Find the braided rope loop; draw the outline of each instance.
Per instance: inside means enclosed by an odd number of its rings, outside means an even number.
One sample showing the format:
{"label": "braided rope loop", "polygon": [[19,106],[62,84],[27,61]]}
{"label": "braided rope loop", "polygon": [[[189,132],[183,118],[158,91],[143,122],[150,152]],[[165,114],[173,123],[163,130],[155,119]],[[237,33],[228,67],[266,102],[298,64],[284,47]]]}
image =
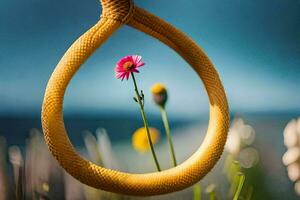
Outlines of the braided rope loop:
{"label": "braided rope loop", "polygon": [[[224,90],[218,75],[209,59],[193,40],[171,25],[142,9],[135,7],[131,0],[102,0],[103,9],[102,16],[99,22],[73,43],[59,62],[51,76],[46,89],[42,109],[42,124],[45,140],[51,152],[63,168],[74,177],[83,183],[93,187],[108,191],[130,195],[145,196],[163,194],[181,190],[195,184],[209,172],[220,158],[225,144],[228,130],[229,122],[228,106]],[[76,151],[69,139],[64,125],[63,114],[63,99],[65,91],[71,79],[80,67],[96,49],[100,47],[121,25],[126,24],[156,38],[173,49],[189,63],[202,80],[208,93],[210,105],[210,116],[208,130],[205,139],[197,151],[188,159],[176,167],[159,172],[140,174],[131,174],[104,168],[82,158]]]}

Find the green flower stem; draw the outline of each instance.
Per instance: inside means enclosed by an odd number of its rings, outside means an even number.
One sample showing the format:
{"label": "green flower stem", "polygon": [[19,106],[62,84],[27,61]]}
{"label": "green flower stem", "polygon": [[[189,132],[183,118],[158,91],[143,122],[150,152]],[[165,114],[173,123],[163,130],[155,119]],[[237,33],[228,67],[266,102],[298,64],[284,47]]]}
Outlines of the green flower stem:
{"label": "green flower stem", "polygon": [[177,162],[176,160],[174,148],[172,138],[170,132],[170,130],[167,116],[166,111],[164,107],[160,106],[160,110],[161,112],[162,118],[164,125],[166,134],[168,141],[171,154],[173,162],[174,167],[177,166]]}
{"label": "green flower stem", "polygon": [[245,179],[245,175],[242,173],[238,173],[237,176],[239,177],[238,186],[234,196],[233,200],[238,200],[239,196],[240,196],[241,190],[242,190]]}
{"label": "green flower stem", "polygon": [[209,193],[209,199],[212,200],[217,200],[217,197],[215,191],[213,191]]}
{"label": "green flower stem", "polygon": [[196,183],[198,184],[194,185],[193,190],[194,198],[192,199],[197,200],[201,200],[201,187],[200,183]]}
{"label": "green flower stem", "polygon": [[131,73],[132,78],[134,83],[135,91],[137,100],[140,106],[140,109],[144,125],[144,126],[146,130],[147,135],[151,150],[152,154],[154,160],[158,171],[161,171],[160,165],[159,165],[157,157],[154,150],[153,143],[151,139],[150,133],[149,131],[148,124],[144,109],[144,104],[141,100],[141,94],[140,96],[139,91],[136,82],[135,77],[133,73]]}

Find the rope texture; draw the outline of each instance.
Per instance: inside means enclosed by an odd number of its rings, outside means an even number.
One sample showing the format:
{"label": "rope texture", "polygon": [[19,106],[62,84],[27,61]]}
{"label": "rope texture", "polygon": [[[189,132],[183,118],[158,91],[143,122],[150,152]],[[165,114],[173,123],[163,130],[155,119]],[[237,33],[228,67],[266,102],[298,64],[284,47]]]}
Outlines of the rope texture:
{"label": "rope texture", "polygon": [[[50,150],[61,166],[74,177],[83,183],[93,187],[108,191],[130,195],[142,196],[157,195],[178,191],[186,188],[196,183],[210,171],[219,159],[222,153],[226,141],[229,123],[228,105],[223,87],[217,73],[209,59],[193,40],[171,25],[144,10],[134,6],[132,1],[128,0],[102,0],[103,13],[100,21],[73,43],[62,58],[51,76],[46,89],[42,110],[42,125],[46,142]],[[197,151],[188,159],[176,167],[159,172],[140,174],[131,174],[104,168],[96,165],[80,156],[71,143],[68,136],[64,125],[63,114],[63,99],[65,91],[71,79],[80,67],[96,49],[100,46],[123,24],[126,24],[156,38],[173,49],[189,63],[202,80],[208,93],[210,105],[210,114],[208,130],[205,139]]]}

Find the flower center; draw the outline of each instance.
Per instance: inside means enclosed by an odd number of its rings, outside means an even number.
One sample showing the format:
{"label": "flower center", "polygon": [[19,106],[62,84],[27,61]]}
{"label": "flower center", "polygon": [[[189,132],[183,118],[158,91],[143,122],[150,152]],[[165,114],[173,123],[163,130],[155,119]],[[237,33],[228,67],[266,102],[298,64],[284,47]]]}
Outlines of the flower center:
{"label": "flower center", "polygon": [[123,69],[127,71],[133,68],[134,68],[134,64],[130,61],[128,61],[123,64]]}

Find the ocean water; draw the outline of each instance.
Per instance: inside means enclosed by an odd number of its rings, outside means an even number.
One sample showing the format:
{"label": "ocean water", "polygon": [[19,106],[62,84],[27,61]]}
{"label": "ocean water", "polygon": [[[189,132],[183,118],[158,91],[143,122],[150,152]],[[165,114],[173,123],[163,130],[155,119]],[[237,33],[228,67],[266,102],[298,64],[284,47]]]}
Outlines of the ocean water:
{"label": "ocean water", "polygon": [[[98,127],[106,129],[108,133],[110,138],[113,142],[117,142],[129,140],[133,132],[137,129],[143,126],[142,120],[138,117],[127,115],[122,115],[120,116],[116,115],[112,116],[108,116],[92,117],[83,117],[75,116],[71,118],[70,117],[66,117],[64,122],[70,138],[72,142],[75,146],[83,146],[83,142],[82,133],[85,131],[95,132]],[[31,128],[36,128],[42,130],[40,117],[3,117],[3,115],[0,119],[0,135],[5,137],[9,145],[19,145],[21,146],[25,144],[25,139],[29,136]],[[159,130],[163,130],[163,125],[159,117],[155,117],[151,116],[148,120],[149,121],[149,125],[158,128]],[[175,128],[193,123],[192,121],[188,120],[170,120],[170,125]]]}

